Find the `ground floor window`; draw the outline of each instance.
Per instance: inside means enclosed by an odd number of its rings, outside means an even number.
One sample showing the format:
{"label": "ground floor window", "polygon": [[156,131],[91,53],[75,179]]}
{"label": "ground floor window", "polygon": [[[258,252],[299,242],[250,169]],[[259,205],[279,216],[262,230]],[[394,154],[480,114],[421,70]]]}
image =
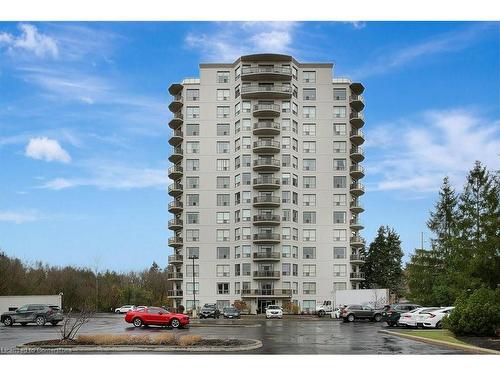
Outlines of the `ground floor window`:
{"label": "ground floor window", "polygon": [[315,300],[303,300],[302,306],[302,310],[308,313],[312,313],[315,310],[316,302]]}
{"label": "ground floor window", "polygon": [[228,300],[217,300],[216,304],[217,304],[218,309],[222,311],[225,308],[230,307],[230,301]]}
{"label": "ground floor window", "polygon": [[[192,310],[195,305],[194,304],[194,300],[186,300],[186,310]],[[199,300],[196,300],[196,309],[198,309],[200,305]]]}
{"label": "ground floor window", "polygon": [[218,283],[217,286],[217,294],[229,294],[229,283]]}

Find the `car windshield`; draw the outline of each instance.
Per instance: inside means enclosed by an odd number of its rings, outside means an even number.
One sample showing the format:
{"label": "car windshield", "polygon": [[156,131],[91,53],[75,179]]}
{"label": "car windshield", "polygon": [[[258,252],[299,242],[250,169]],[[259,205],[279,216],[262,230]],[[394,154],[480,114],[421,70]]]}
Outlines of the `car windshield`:
{"label": "car windshield", "polygon": [[280,307],[276,305],[270,305],[269,304],[268,309],[280,309]]}

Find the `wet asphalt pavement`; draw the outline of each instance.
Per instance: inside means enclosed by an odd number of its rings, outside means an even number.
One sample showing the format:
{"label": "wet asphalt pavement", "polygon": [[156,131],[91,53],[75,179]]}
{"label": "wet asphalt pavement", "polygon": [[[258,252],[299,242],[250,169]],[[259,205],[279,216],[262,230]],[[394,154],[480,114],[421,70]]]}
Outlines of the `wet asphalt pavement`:
{"label": "wet asphalt pavement", "polygon": [[[102,314],[94,318],[80,330],[80,334],[100,333],[121,334],[125,333],[134,334],[154,334],[167,331],[183,334],[195,334],[210,338],[236,338],[261,340],[263,345],[260,349],[244,352],[232,352],[236,354],[465,354],[464,352],[397,337],[378,332],[381,329],[386,329],[386,324],[361,321],[353,323],[346,323],[328,318],[292,318],[286,317],[282,320],[266,320],[262,318],[254,318],[231,321],[222,319],[216,320],[194,320],[192,325],[188,328],[179,330],[157,327],[147,327],[135,328],[124,321],[123,316]],[[16,325],[9,327],[0,325],[0,353],[12,353],[14,348],[18,345],[33,341],[59,338],[59,327],[54,327],[50,325],[39,327],[32,325],[24,326]]]}

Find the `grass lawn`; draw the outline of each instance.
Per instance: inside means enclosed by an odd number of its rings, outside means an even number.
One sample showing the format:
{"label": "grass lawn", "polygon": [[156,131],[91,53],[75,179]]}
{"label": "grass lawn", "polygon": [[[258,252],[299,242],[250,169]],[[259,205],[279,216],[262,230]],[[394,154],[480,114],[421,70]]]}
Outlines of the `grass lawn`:
{"label": "grass lawn", "polygon": [[417,337],[433,339],[451,343],[460,344],[470,346],[472,346],[468,343],[460,340],[455,337],[453,333],[448,330],[444,329],[437,330],[414,330],[402,332],[403,333]]}

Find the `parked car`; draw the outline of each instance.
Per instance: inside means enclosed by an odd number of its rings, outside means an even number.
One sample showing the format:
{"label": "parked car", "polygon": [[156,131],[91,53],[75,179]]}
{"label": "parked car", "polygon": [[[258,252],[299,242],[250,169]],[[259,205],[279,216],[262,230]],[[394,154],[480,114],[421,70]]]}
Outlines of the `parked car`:
{"label": "parked car", "polygon": [[47,323],[50,323],[55,326],[64,319],[64,317],[59,307],[55,308],[48,305],[40,304],[29,304],[21,307],[16,310],[3,313],[0,317],[0,321],[6,326],[11,326],[15,323],[19,323],[24,326],[30,323],[35,323],[39,326],[43,326]]}
{"label": "parked car", "polygon": [[439,309],[439,307],[420,307],[406,313],[402,313],[398,321],[398,325],[409,327],[415,327],[424,320],[427,315],[426,313]]}
{"label": "parked car", "polygon": [[392,327],[397,325],[402,313],[410,312],[411,311],[422,306],[416,304],[410,303],[398,303],[396,304],[386,305],[381,311],[382,319],[387,325]]}
{"label": "parked car", "polygon": [[454,307],[446,307],[426,313],[427,316],[425,318],[422,323],[423,328],[438,328],[438,329],[442,328],[442,319],[450,314]]}
{"label": "parked car", "polygon": [[132,323],[136,327],[140,327],[143,325],[149,325],[170,326],[174,328],[180,328],[189,324],[189,318],[186,314],[171,313],[164,309],[159,307],[149,307],[139,310],[132,310],[126,313],[125,320],[128,323]]}
{"label": "parked car", "polygon": [[330,314],[331,318],[334,319],[339,319],[341,314],[341,308],[339,307],[335,308]]}
{"label": "parked car", "polygon": [[115,309],[115,313],[121,314],[126,313],[128,312],[136,309],[136,306],[134,305],[125,305]]}
{"label": "parked car", "polygon": [[265,311],[266,315],[266,319],[276,318],[281,319],[283,318],[283,311],[281,307],[277,305],[268,305]]}
{"label": "parked car", "polygon": [[321,304],[316,305],[315,311],[318,316],[321,317],[325,316],[328,313],[332,313],[333,309],[332,308],[332,301],[323,301],[323,303]]}
{"label": "parked car", "polygon": [[202,308],[199,314],[199,319],[210,318],[219,319],[220,315],[220,310],[218,309],[216,304],[212,304],[206,303]]}
{"label": "parked car", "polygon": [[240,311],[237,309],[233,307],[228,307],[230,308],[224,308],[223,310],[223,314],[224,318],[232,319],[235,318],[237,319],[240,318]]}
{"label": "parked car", "polygon": [[341,314],[342,319],[343,318],[344,322],[353,322],[357,319],[366,319],[378,322],[382,320],[382,313],[378,310],[373,309],[370,305],[356,305],[352,304],[354,305],[349,305],[342,309]]}

